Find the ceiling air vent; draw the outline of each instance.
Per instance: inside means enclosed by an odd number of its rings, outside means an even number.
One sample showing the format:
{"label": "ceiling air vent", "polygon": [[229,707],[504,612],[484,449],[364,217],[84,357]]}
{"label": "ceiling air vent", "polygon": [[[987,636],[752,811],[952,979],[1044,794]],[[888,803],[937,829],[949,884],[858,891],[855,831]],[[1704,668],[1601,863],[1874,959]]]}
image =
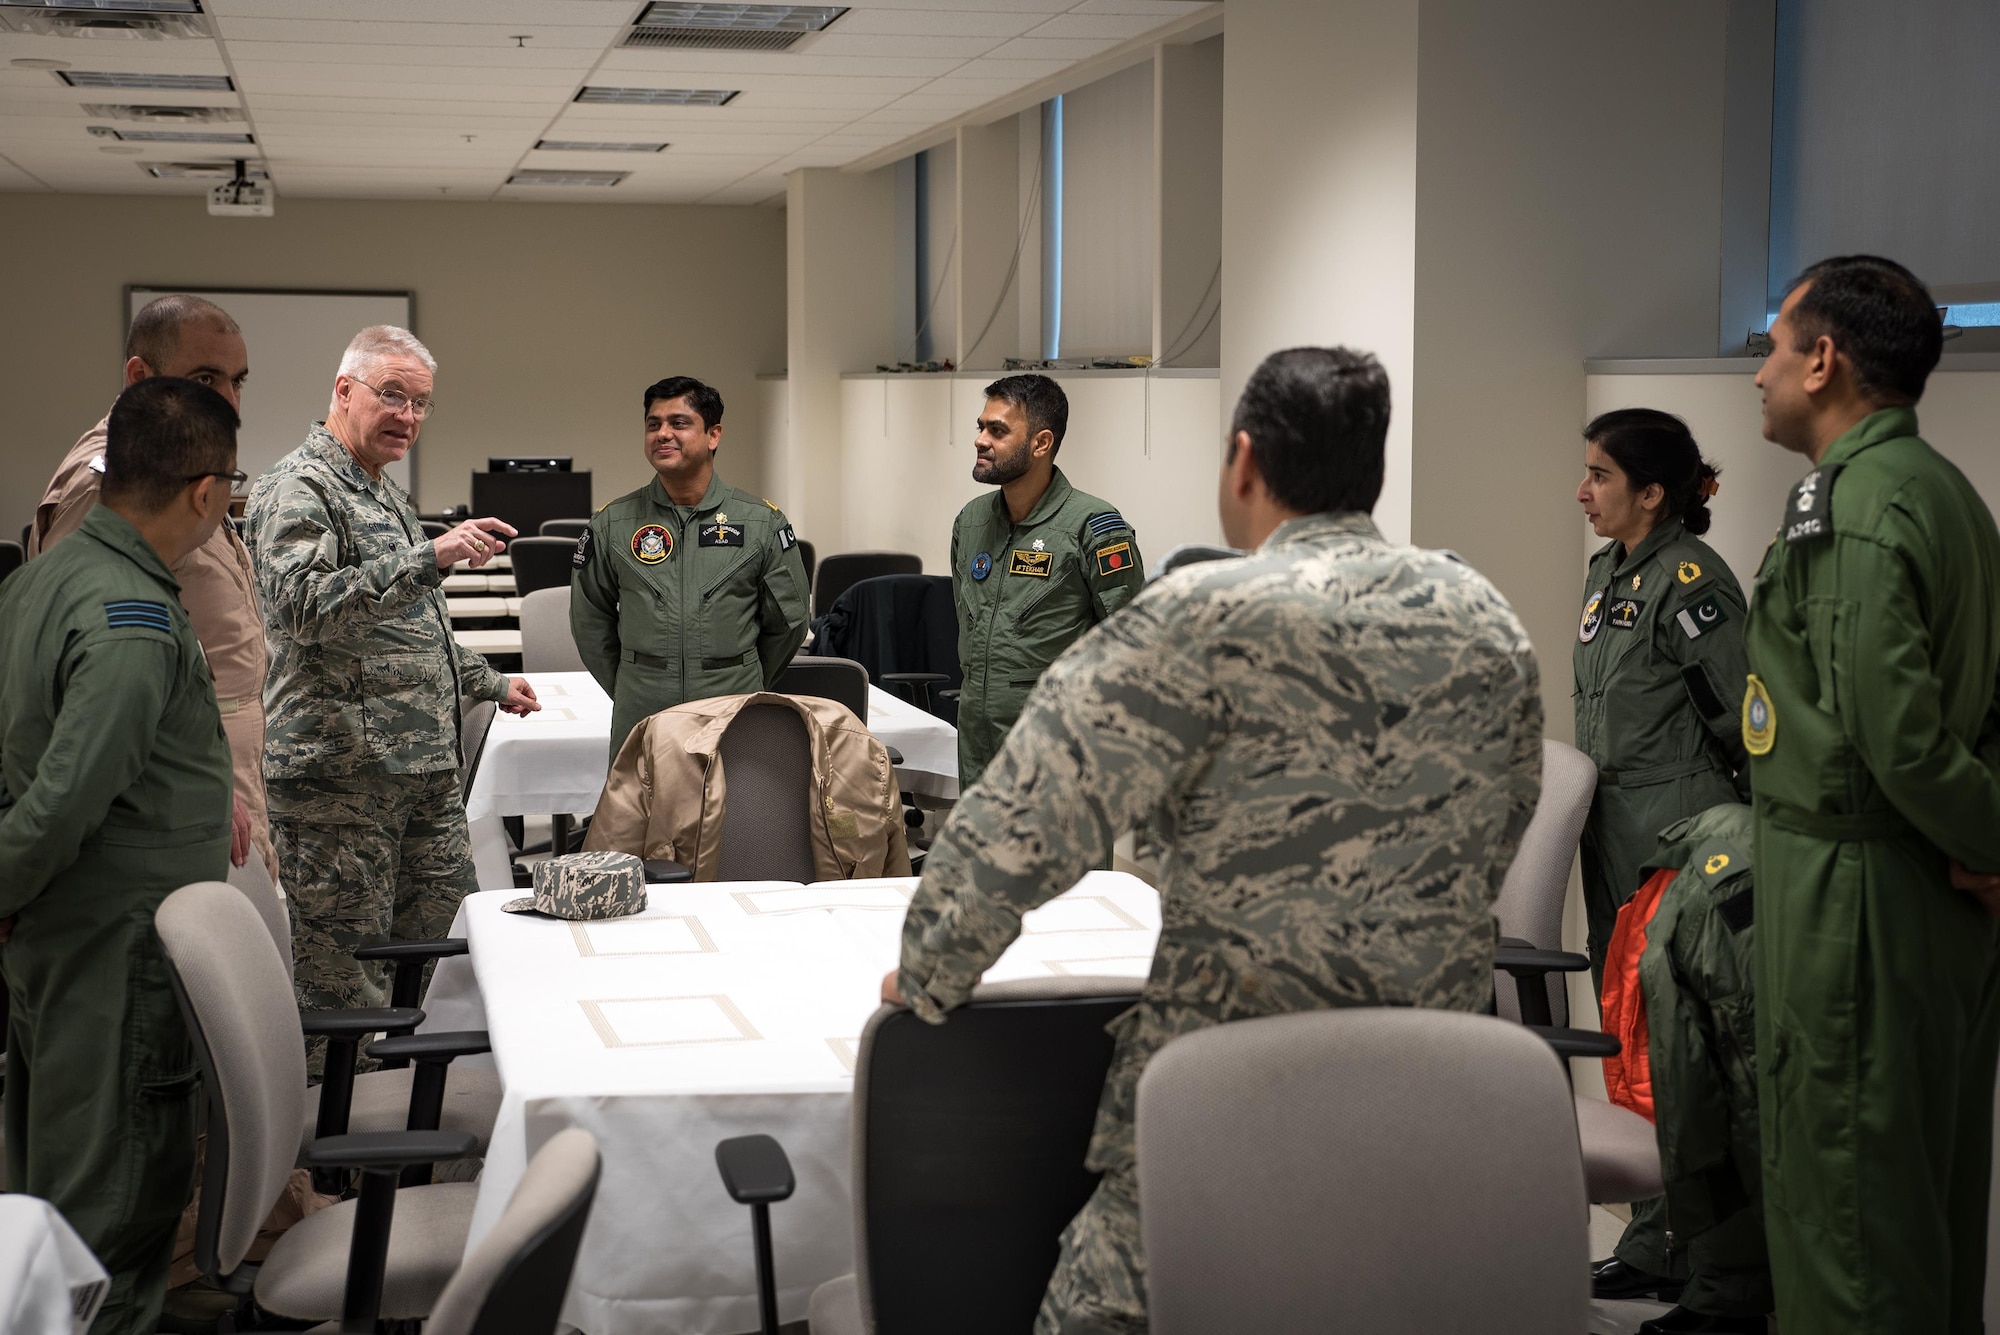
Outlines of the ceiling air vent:
{"label": "ceiling air vent", "polygon": [[152,74],[65,70],[57,72],[57,77],[69,86],[87,88],[146,89],[186,91],[235,92],[233,83],[227,76],[213,75]]}
{"label": "ceiling air vent", "polygon": [[175,142],[221,144],[249,144],[254,142],[253,135],[246,133],[211,132],[180,130],[115,130],[113,135],[117,140],[131,142]]}
{"label": "ceiling air vent", "polygon": [[586,86],[573,98],[576,103],[696,106],[723,106],[737,96],[740,90],[676,89]]}
{"label": "ceiling air vent", "polygon": [[581,186],[609,187],[617,185],[625,179],[629,173],[621,172],[577,172],[554,170],[519,170],[508,177],[506,184],[513,185]]}
{"label": "ceiling air vent", "polygon": [[618,152],[653,153],[664,151],[669,145],[664,142],[629,142],[550,140],[537,140],[535,150],[546,151]]}
{"label": "ceiling air vent", "polygon": [[241,109],[224,107],[192,107],[104,104],[87,104],[80,108],[86,116],[100,119],[127,120],[166,125],[183,125],[201,123],[241,121],[244,117]]}
{"label": "ceiling air vent", "polygon": [[31,0],[0,0],[0,28],[49,36],[133,41],[212,37],[197,0]]}
{"label": "ceiling air vent", "polygon": [[[136,164],[150,175],[162,179],[214,180],[226,182],[235,179],[236,169],[233,162],[141,162]],[[247,168],[246,175],[249,180],[268,180],[268,173],[263,167],[256,166]]]}
{"label": "ceiling air vent", "polygon": [[710,0],[655,0],[643,13],[620,45],[629,48],[693,48],[780,51],[788,49],[805,37],[822,30],[848,10],[841,6],[714,3]]}

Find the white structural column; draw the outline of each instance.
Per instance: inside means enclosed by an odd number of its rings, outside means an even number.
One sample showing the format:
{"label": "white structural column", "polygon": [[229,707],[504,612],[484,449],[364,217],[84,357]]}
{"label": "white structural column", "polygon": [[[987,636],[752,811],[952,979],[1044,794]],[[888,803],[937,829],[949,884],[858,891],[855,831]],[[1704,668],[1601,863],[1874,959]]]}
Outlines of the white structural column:
{"label": "white structural column", "polygon": [[787,217],[787,427],[778,459],[766,462],[766,486],[799,531],[823,553],[841,550],[846,538],[842,523],[841,373],[865,370],[893,359],[895,278],[895,191],[894,168],[846,174],[836,169],[801,169],[788,176]]}
{"label": "white structural column", "polygon": [[1018,355],[1015,343],[1019,327],[1019,278],[1016,256],[1023,229],[1017,192],[1021,173],[1017,117],[1008,117],[985,126],[961,126],[957,132],[956,206],[962,255],[957,274],[960,287],[956,308],[955,365],[973,368],[1000,368],[1008,356]]}
{"label": "white structural column", "polygon": [[1268,352],[1302,344],[1343,344],[1374,352],[1390,373],[1394,405],[1384,491],[1375,515],[1386,534],[1399,542],[1410,536],[1411,388],[1413,382],[1418,78],[1418,5],[1410,0],[1229,0],[1224,53],[1222,253],[1229,305],[1221,320],[1221,401],[1224,425],[1245,380]]}
{"label": "white structural column", "polygon": [[1217,36],[1200,42],[1156,47],[1153,65],[1155,81],[1155,178],[1159,198],[1155,255],[1152,356],[1174,366],[1216,367],[1219,358],[1221,285],[1223,37]]}

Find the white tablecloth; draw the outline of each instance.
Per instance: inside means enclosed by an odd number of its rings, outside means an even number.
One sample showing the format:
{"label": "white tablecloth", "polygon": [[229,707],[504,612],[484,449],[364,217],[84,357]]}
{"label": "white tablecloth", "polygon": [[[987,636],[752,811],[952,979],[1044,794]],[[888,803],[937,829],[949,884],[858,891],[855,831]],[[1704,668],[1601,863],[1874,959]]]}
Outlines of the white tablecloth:
{"label": "white tablecloth", "polygon": [[99,1309],[109,1289],[109,1277],[97,1259],[55,1207],[45,1200],[22,1194],[0,1194],[0,1329],[11,1335],[82,1335]]}
{"label": "white tablecloth", "polygon": [[[881,977],[898,959],[901,922],[915,878],[821,883],[717,883],[653,888],[648,912],[633,918],[581,925],[499,911],[509,893],[483,893],[466,899],[452,932],[470,937],[471,956],[441,962],[426,1003],[427,1029],[489,1028],[506,1095],[479,1187],[472,1240],[491,1229],[535,1148],[567,1126],[582,1126],[598,1136],[605,1169],[562,1318],[592,1335],[680,1332],[703,1335],[755,1330],[757,1318],[749,1211],[729,1201],[713,1163],[718,1140],[758,1132],[774,1135],[787,1149],[798,1184],[794,1197],[771,1210],[782,1318],[801,1319],[813,1287],[852,1269],[848,1110],[859,1033],[876,1008]],[[1160,928],[1157,895],[1125,873],[1092,872],[1069,893],[1025,918],[1023,936],[987,974],[989,980],[1058,974],[1145,976]]]}
{"label": "white tablecloth", "polygon": [[[588,672],[526,673],[544,708],[523,718],[501,713],[494,719],[466,807],[481,886],[497,889],[511,885],[507,848],[499,816],[586,813],[594,809],[609,768],[610,699]],[[877,737],[904,756],[897,778],[906,790],[944,798],[956,797],[957,738],[951,725],[871,685],[868,726]]]}

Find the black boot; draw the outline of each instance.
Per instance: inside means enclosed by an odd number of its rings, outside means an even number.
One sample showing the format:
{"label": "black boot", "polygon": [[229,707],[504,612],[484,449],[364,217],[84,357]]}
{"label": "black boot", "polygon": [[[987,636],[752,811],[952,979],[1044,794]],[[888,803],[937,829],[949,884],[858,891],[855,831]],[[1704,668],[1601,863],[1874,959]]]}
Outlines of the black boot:
{"label": "black boot", "polygon": [[1767,1317],[1714,1316],[1698,1313],[1684,1306],[1677,1306],[1661,1316],[1642,1323],[1638,1335],[1682,1335],[1691,1331],[1703,1335],[1766,1335]]}
{"label": "black boot", "polygon": [[1615,1257],[1593,1263],[1591,1273],[1593,1298],[1601,1300],[1621,1300],[1654,1297],[1662,1301],[1675,1301],[1684,1287],[1684,1282],[1667,1276],[1654,1275],[1635,1269]]}

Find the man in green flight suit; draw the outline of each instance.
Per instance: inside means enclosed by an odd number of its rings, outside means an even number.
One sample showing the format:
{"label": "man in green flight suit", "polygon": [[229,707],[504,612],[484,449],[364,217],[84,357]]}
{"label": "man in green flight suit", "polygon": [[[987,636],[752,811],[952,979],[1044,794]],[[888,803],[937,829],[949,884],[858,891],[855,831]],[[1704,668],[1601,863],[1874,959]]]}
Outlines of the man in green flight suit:
{"label": "man in green flight suit", "polygon": [[1758,376],[1766,438],[1809,457],[1815,466],[1793,490],[1755,583],[1747,636],[1751,673],[1741,715],[1754,792],[1757,892],[1758,1058],[1768,1240],[1781,1330],[1825,1332],[1979,1332],[1982,1323],[1996,1056],[2000,1049],[2000,814],[2000,535],[1986,506],[1959,470],[1918,437],[1915,406],[1941,353],[1941,324],[1930,294],[1910,272],[1888,260],[1857,255],[1821,261],[1795,281],[1770,332],[1774,347]]}
{"label": "man in green flight suit", "polygon": [[969,502],[955,520],[950,557],[963,681],[957,715],[960,793],[973,786],[997,752],[1043,671],[1085,632],[1131,600],[1143,584],[1143,565],[1134,530],[1109,503],[1074,488],[1054,462],[1067,430],[1068,401],[1059,384],[1044,375],[1014,375],[989,384],[975,442],[974,481],[999,485],[998,493]]}
{"label": "man in green flight suit", "polygon": [[195,1155],[197,1067],[151,924],[155,908],[175,888],[226,876],[231,852],[232,764],[211,677],[169,568],[206,541],[226,517],[236,462],[237,414],[216,391],[188,380],[154,377],[125,389],[110,412],[99,501],[76,534],[9,579],[0,598],[0,952],[10,1003],[5,1111],[7,1186],[52,1201],[104,1265],[113,1282],[92,1329],[95,1335],[152,1332],[161,1313],[176,1225],[190,1196]]}
{"label": "man in green flight suit", "polygon": [[687,701],[772,689],[804,639],[808,621],[806,577],[797,538],[783,513],[760,496],[723,484],[713,464],[722,437],[723,397],[693,377],[675,376],[654,383],[645,390],[644,453],[657,475],[652,482],[603,506],[579,540],[573,557],[571,627],[583,664],[614,699],[610,748],[614,760],[633,726],[651,714]]}

